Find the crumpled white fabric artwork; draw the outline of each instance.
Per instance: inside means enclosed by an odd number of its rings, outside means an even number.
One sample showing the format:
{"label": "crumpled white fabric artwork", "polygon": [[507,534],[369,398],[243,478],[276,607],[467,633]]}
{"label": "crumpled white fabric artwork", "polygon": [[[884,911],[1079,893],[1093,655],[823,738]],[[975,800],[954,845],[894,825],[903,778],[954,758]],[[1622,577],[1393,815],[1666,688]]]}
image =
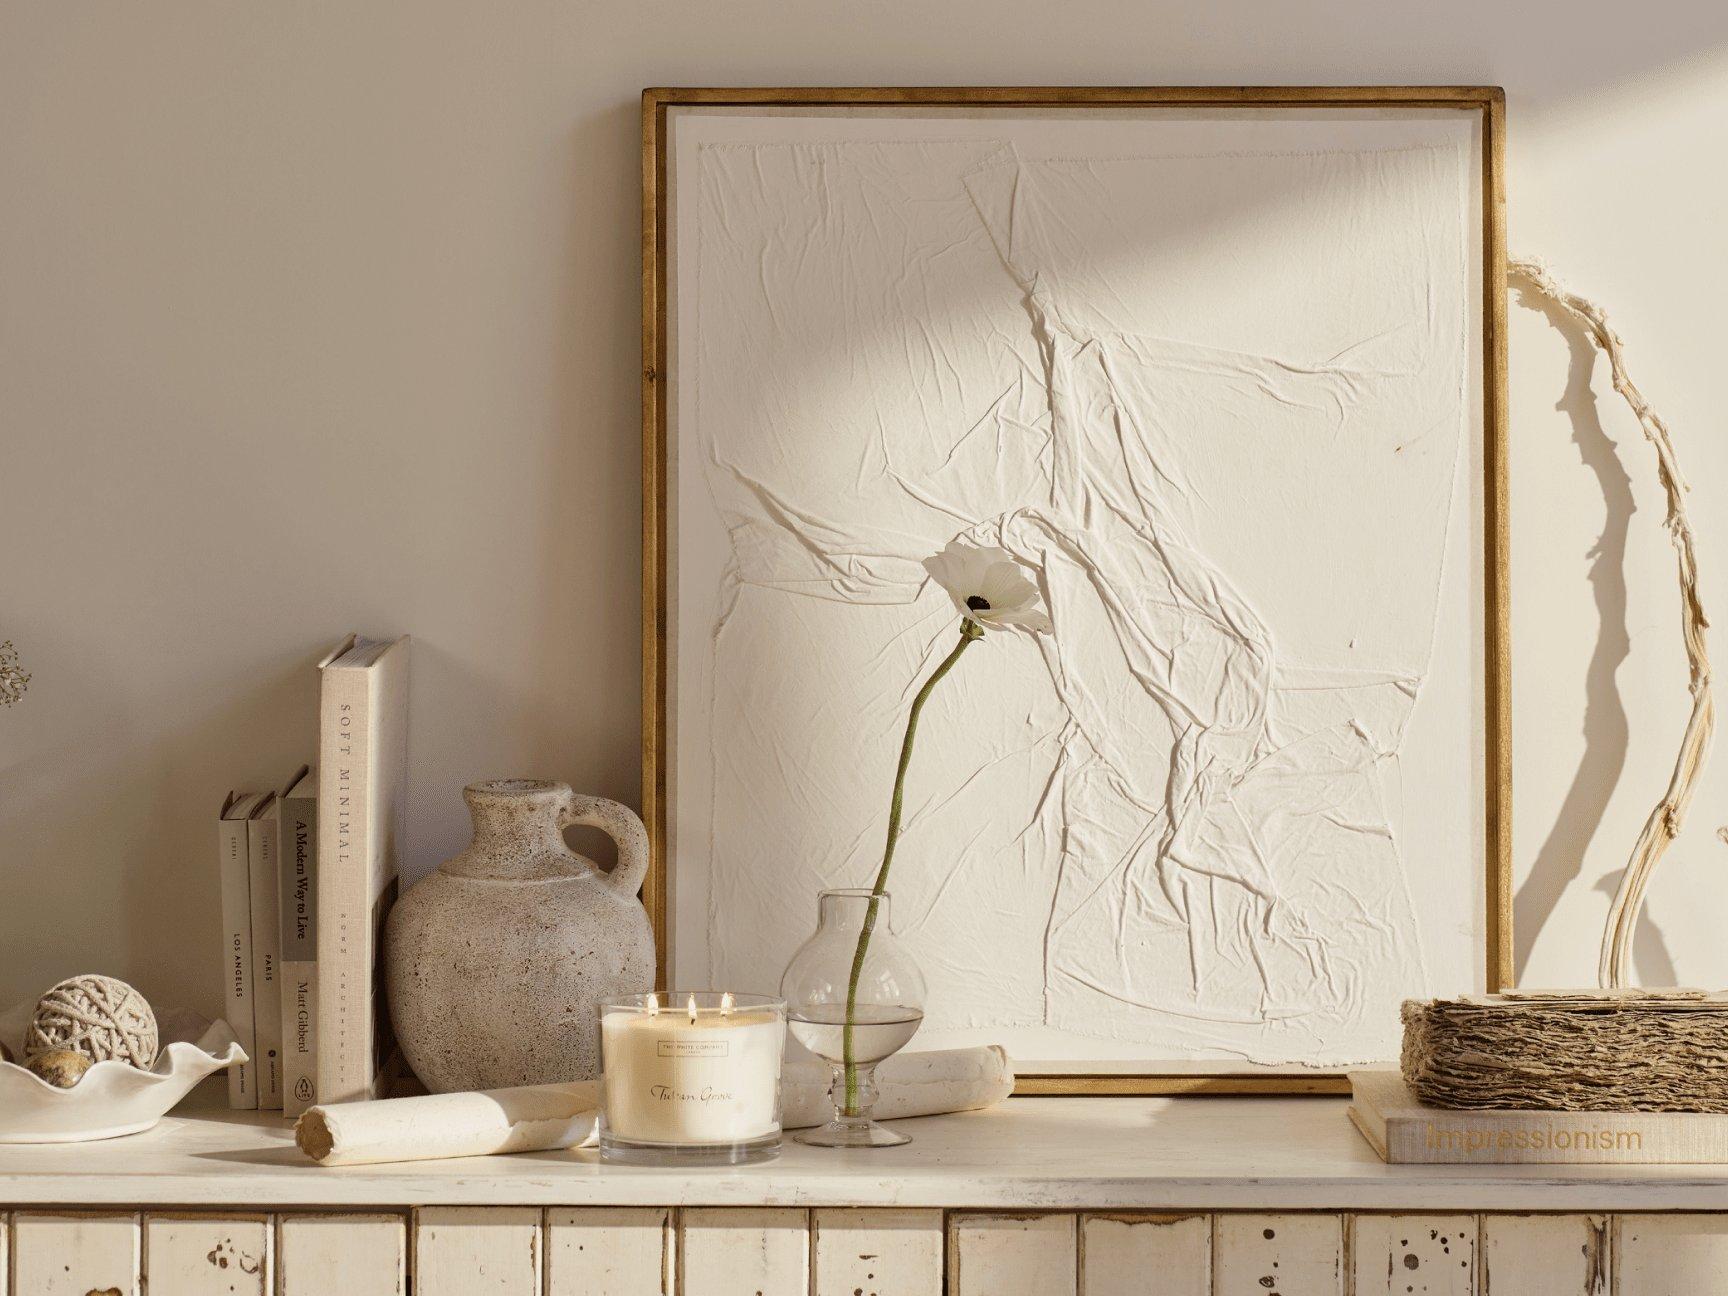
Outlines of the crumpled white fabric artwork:
{"label": "crumpled white fabric artwork", "polygon": [[1038,572],[1055,625],[1052,635],[995,634],[972,648],[926,709],[908,783],[907,824],[891,882],[895,918],[930,978],[925,1035],[934,1044],[967,1030],[1026,1031],[1064,1051],[1326,1067],[1395,1056],[1399,1000],[1430,988],[1398,823],[1400,750],[1429,667],[1467,425],[1462,154],[1451,146],[1205,156],[1026,158],[999,140],[704,145],[695,174],[695,328],[684,335],[681,455],[695,456],[705,489],[678,506],[717,510],[728,544],[702,660],[680,665],[680,706],[701,708],[702,750],[680,749],[684,785],[706,789],[678,807],[677,870],[707,873],[706,984],[766,990],[810,929],[819,887],[867,885],[878,861],[893,766],[910,696],[956,637],[955,616],[918,564],[958,533],[1003,546]]}

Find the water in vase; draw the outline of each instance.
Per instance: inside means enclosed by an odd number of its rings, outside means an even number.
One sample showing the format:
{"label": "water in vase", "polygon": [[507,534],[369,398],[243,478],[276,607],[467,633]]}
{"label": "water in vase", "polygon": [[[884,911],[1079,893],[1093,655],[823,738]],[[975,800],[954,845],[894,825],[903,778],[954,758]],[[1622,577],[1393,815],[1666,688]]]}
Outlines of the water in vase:
{"label": "water in vase", "polygon": [[[874,1063],[897,1052],[915,1035],[923,1020],[922,1010],[902,1006],[858,1004],[853,1013],[853,1061],[858,1064]],[[831,1063],[844,1063],[845,1004],[805,1006],[788,1017],[789,1032],[807,1049]]]}

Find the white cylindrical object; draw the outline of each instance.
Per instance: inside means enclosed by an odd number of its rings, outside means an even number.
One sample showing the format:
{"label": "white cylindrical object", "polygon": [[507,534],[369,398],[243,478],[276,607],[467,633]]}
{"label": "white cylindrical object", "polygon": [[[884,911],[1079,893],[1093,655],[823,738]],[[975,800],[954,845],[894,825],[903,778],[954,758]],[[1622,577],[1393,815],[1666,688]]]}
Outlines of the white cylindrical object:
{"label": "white cylindrical object", "polygon": [[756,997],[673,992],[661,997],[646,995],[606,1003],[601,1010],[604,1128],[607,1140],[674,1148],[740,1144],[779,1136],[779,1071],[785,1040],[784,1008],[778,1001]]}
{"label": "white cylindrical object", "polygon": [[[999,1046],[979,1046],[969,1048],[895,1054],[879,1064],[874,1075],[879,1092],[872,1114],[876,1120],[889,1120],[970,1110],[991,1106],[1011,1096],[1016,1078],[1005,1050]],[[830,1095],[833,1069],[817,1058],[789,1060],[785,1069],[782,1105],[785,1129],[805,1128],[824,1124],[834,1113]]]}
{"label": "white cylindrical object", "polygon": [[593,1133],[598,1107],[598,1083],[571,1083],[317,1106],[304,1113],[296,1124],[296,1141],[301,1150],[321,1165],[334,1166],[435,1159],[567,1148],[586,1141]]}

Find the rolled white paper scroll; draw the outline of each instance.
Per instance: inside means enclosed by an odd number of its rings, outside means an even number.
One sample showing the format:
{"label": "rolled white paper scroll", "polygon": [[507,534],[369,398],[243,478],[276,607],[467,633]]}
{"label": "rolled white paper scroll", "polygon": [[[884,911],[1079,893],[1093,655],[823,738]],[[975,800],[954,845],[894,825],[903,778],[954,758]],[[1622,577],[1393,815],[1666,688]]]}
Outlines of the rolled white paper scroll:
{"label": "rolled white paper scroll", "polygon": [[[1011,1062],[1001,1046],[980,1046],[971,1048],[895,1054],[877,1066],[875,1079],[880,1093],[871,1115],[879,1121],[980,1109],[998,1103],[1012,1094],[1015,1078]],[[782,1083],[782,1125],[789,1130],[825,1124],[834,1114],[829,1095],[833,1070],[825,1063],[810,1057],[786,1060]]]}
{"label": "rolled white paper scroll", "polygon": [[598,1105],[598,1084],[592,1081],[315,1106],[300,1116],[295,1131],[299,1149],[322,1166],[337,1166],[451,1158],[568,1148],[593,1137]]}
{"label": "rolled white paper scroll", "polygon": [[[303,1153],[323,1167],[439,1159],[571,1148],[594,1139],[600,1086],[594,1082],[571,1083],[317,1106],[302,1114],[296,1126],[296,1142]],[[1011,1094],[1015,1078],[1004,1049],[996,1046],[895,1055],[877,1067],[879,1096],[873,1115],[879,1119],[896,1119],[977,1109],[997,1103]],[[783,1073],[783,1127],[792,1129],[824,1124],[830,1117],[830,1068],[814,1059],[788,1060]]]}

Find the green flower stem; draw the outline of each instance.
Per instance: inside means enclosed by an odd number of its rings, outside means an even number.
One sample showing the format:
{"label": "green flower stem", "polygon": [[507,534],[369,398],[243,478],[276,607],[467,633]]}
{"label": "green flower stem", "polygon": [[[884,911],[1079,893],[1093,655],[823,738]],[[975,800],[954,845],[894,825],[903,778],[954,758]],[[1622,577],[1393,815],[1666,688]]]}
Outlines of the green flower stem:
{"label": "green flower stem", "polygon": [[964,650],[985,632],[968,617],[962,621],[960,641],[927,679],[912,702],[904,735],[892,797],[883,860],[876,878],[851,968],[843,1030],[843,1059],[845,1070],[845,1116],[858,1117],[858,1068],[854,1058],[854,1023],[858,990],[870,940],[877,920],[880,898],[885,891],[901,825],[904,787],[921,711],[938,682],[950,671]]}

